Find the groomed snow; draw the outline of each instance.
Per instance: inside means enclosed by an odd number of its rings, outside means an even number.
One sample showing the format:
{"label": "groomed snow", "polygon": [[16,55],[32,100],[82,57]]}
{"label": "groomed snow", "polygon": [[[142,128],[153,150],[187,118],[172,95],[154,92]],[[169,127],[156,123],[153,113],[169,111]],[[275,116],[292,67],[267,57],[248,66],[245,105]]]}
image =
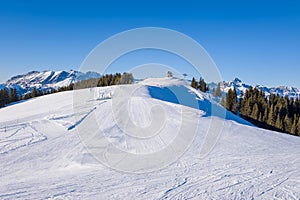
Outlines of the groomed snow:
{"label": "groomed snow", "polygon": [[[154,139],[148,143],[136,143],[123,137],[122,131],[116,125],[111,112],[112,99],[118,87],[136,87],[133,85],[86,89],[77,91],[84,98],[73,110],[73,99],[76,95],[71,91],[44,96],[6,107],[0,110],[0,199],[155,199],[300,199],[300,138],[261,129],[255,127],[230,113],[226,114],[224,122],[218,113],[211,112],[210,108],[215,106],[217,111],[221,111],[220,107],[210,99],[208,95],[194,90],[180,79],[149,79],[139,83],[139,89],[134,94],[129,104],[130,116],[138,126],[147,127],[151,122],[152,118],[160,118],[159,113],[152,113],[148,108],[156,104],[165,109],[169,120],[162,130],[163,136],[171,141],[178,128],[177,123],[181,122],[178,114],[182,111],[189,112],[199,124],[196,136],[191,145],[181,158],[169,166],[153,172],[136,174],[114,170],[99,163],[86,149],[82,143],[78,134],[80,128],[94,122],[89,121],[92,114],[102,121],[99,126],[109,131],[105,133],[112,143],[131,152],[143,153],[154,151],[164,146]],[[201,150],[212,121],[223,124],[222,131],[212,151],[206,157],[200,158]],[[167,87],[183,96],[182,102],[178,102],[170,92]],[[198,101],[199,111],[188,99]],[[192,127],[194,122],[190,122]]]}

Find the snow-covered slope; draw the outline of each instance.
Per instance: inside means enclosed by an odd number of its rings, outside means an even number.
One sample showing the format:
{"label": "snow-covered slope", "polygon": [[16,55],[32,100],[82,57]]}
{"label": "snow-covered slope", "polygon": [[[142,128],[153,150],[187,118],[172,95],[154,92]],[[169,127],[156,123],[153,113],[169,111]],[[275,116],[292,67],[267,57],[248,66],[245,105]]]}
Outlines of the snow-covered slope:
{"label": "snow-covered slope", "polygon": [[[289,86],[269,87],[264,86],[262,85],[258,85],[252,86],[241,81],[240,79],[236,78],[232,81],[226,82],[223,83],[223,87],[221,88],[223,92],[227,93],[229,89],[231,89],[235,88],[237,92],[238,95],[243,94],[245,94],[246,90],[250,88],[251,87],[255,87],[262,91],[266,94],[267,98],[270,94],[278,94],[283,97],[283,96],[287,95],[289,98],[293,97],[294,99],[299,98],[300,98],[300,92],[297,88]],[[216,87],[216,84],[210,84],[211,89]]]}
{"label": "snow-covered slope", "polygon": [[[97,78],[101,75],[95,72],[90,72],[84,73],[72,70],[68,71],[70,72],[64,71],[44,71],[40,72],[38,71],[33,71],[26,74],[15,76],[8,80],[6,83],[2,84],[2,87],[9,87],[9,88],[13,87],[17,88],[18,92],[21,94],[25,93],[28,91],[32,90],[34,87],[46,89],[53,88],[57,89],[58,88],[70,85],[72,83],[74,83],[79,80],[85,80],[91,78]],[[1,90],[1,85],[0,88]]]}
{"label": "snow-covered slope", "polygon": [[[63,92],[31,99],[25,102],[7,107],[0,110],[0,199],[164,199],[300,199],[300,193],[300,158],[300,138],[261,129],[252,126],[246,122],[227,112],[225,120],[218,116],[223,110],[206,95],[194,90],[181,80],[171,79],[148,79],[136,85],[118,86]],[[106,130],[105,134],[112,144],[118,148],[141,154],[155,151],[166,146],[172,142],[181,124],[187,128],[197,126],[195,137],[186,152],[177,160],[168,166],[153,172],[143,173],[127,173],[107,167],[99,163],[90,153],[82,143],[82,136],[79,132],[95,125],[100,129]],[[165,124],[159,132],[162,136],[160,141],[155,135],[150,141],[138,142],[132,137],[125,135],[120,126],[115,125],[119,119],[126,120],[122,114],[115,116],[111,109],[118,91],[123,87],[129,91],[134,91],[128,104],[128,117],[132,119],[137,126],[144,127],[151,125],[152,121],[161,118],[162,112],[156,112],[150,108],[159,107],[164,110],[166,117]],[[206,157],[201,157],[201,151],[205,145],[212,122],[222,125],[221,131],[211,152]],[[188,120],[181,120],[182,113],[188,114]],[[212,107],[221,112],[211,112]],[[110,152],[108,147],[105,155]],[[190,103],[196,100],[197,104]],[[190,136],[187,131],[186,137]]]}

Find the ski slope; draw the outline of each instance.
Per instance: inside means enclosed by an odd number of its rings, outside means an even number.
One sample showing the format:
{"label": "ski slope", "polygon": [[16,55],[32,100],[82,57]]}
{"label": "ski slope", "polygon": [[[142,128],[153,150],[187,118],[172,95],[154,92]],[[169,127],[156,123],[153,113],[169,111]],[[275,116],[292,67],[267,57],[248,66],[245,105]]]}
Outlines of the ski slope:
{"label": "ski slope", "polygon": [[[257,128],[229,112],[222,116],[224,110],[208,95],[194,90],[181,80],[164,78],[166,79],[147,79],[135,85],[103,87],[82,90],[63,92],[40,97],[0,109],[0,199],[161,199],[300,199],[300,138]],[[96,124],[100,130],[104,130],[106,138],[119,149],[140,155],[154,152],[165,148],[173,142],[180,125],[191,129],[197,125],[196,133],[191,143],[180,157],[170,164],[149,172],[135,173],[127,173],[112,167],[108,167],[97,160],[84,145],[80,133],[85,127],[95,125],[95,117],[100,123]],[[138,141],[133,137],[126,137],[122,130],[122,121],[130,118],[135,126],[143,128],[146,134],[149,129],[144,127],[158,128],[150,125],[163,121],[162,116],[165,116],[164,124],[158,131],[162,137],[153,136],[146,142]],[[118,90],[123,87],[129,91],[134,91],[128,104],[128,116],[120,112],[116,117],[112,111],[113,102]],[[212,121],[222,125],[220,133],[211,149],[206,156],[202,156],[201,151],[205,143]],[[181,113],[188,113],[188,120],[181,120]],[[110,159],[109,147],[105,158]],[[118,121],[120,126],[116,125]]]}

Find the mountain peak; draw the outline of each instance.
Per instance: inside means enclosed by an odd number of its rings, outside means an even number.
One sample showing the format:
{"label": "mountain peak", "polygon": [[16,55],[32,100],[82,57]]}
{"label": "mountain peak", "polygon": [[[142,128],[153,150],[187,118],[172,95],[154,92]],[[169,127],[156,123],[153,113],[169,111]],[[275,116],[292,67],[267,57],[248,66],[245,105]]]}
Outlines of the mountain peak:
{"label": "mountain peak", "polygon": [[242,81],[238,78],[236,78],[232,81],[235,83],[242,83]]}
{"label": "mountain peak", "polygon": [[[300,98],[300,91],[296,88],[289,86],[269,87],[262,85],[259,84],[255,86],[254,87],[262,91],[266,94],[267,98],[270,94],[278,94],[281,96],[285,96],[285,95],[291,98],[291,97],[296,98]],[[238,78],[236,78],[232,81],[228,82],[224,82],[224,85],[223,92],[227,93],[230,88],[232,89],[235,88],[237,92],[238,95],[243,94],[245,94],[246,90],[254,86],[252,86],[249,84],[244,83]]]}

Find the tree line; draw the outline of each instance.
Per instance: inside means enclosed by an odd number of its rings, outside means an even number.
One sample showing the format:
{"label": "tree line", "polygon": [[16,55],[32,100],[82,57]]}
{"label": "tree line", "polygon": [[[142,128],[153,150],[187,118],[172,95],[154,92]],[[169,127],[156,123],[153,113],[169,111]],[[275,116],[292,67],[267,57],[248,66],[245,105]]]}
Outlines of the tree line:
{"label": "tree line", "polygon": [[86,80],[78,81],[80,82],[75,83],[74,88],[77,89],[81,89],[95,87],[102,87],[115,85],[124,84],[132,84],[134,79],[132,74],[130,73],[126,73],[126,72],[122,74],[121,73],[109,74],[107,74],[99,78],[93,78]]}
{"label": "tree line", "polygon": [[231,88],[226,95],[226,101],[223,97],[222,103],[225,108],[230,111],[241,116],[243,118],[258,126],[259,127],[282,132],[300,136],[300,99],[298,98],[294,99],[287,96],[282,97],[278,94],[272,94],[267,98],[264,92],[256,88],[251,88],[246,91],[244,95],[242,93],[240,97],[237,97],[236,90]]}
{"label": "tree line", "polygon": [[199,82],[198,83],[194,77],[193,78],[191,84],[192,87],[198,90],[198,89],[203,92],[205,92],[209,91],[209,87],[208,87],[206,82],[205,82],[203,78],[200,78]]}
{"label": "tree line", "polygon": [[14,88],[11,88],[10,90],[6,88],[0,90],[0,108],[3,107],[8,104],[14,102],[18,101],[19,99],[17,92],[18,91]]}
{"label": "tree line", "polygon": [[[203,92],[206,92],[210,90],[210,89],[208,85],[202,77],[201,76],[198,83],[194,77],[193,77],[191,82],[191,86],[196,89],[198,90],[198,89]],[[213,88],[212,92],[214,97],[221,97],[222,95],[221,87],[221,83],[218,83],[216,88]]]}
{"label": "tree line", "polygon": [[124,73],[106,74],[99,78],[93,78],[76,82],[74,85],[73,83],[67,86],[58,88],[59,89],[51,88],[50,89],[38,88],[34,87],[31,91],[23,95],[18,93],[16,88],[4,88],[0,90],[0,108],[4,107],[9,104],[15,102],[22,100],[25,100],[36,97],[55,93],[65,91],[95,87],[102,87],[121,84],[132,84],[134,79],[132,73]]}

